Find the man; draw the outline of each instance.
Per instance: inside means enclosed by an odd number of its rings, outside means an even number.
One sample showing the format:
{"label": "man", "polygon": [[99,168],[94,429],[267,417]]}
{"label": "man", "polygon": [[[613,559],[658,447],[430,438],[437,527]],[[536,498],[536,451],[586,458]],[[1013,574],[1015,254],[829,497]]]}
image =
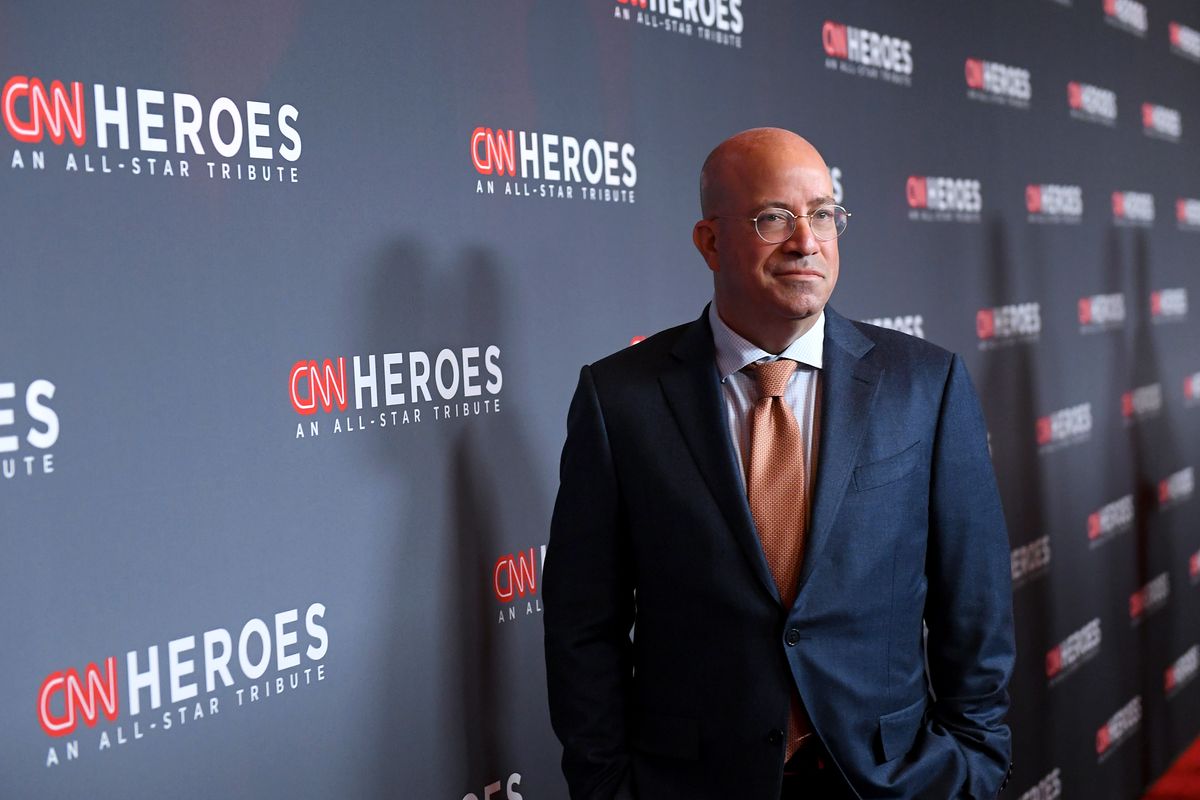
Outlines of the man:
{"label": "man", "polygon": [[1010,735],[1004,719],[1014,654],[1008,543],[978,402],[960,357],[912,337],[846,319],[826,305],[840,270],[837,241],[849,215],[834,203],[828,167],[810,143],[788,131],[756,128],[718,145],[701,170],[702,214],[692,238],[714,277],[714,302],[692,323],[668,330],[583,369],[569,416],[543,587],[551,722],[564,746],[563,767],[573,798],[749,798],[993,798],[1009,767]]}

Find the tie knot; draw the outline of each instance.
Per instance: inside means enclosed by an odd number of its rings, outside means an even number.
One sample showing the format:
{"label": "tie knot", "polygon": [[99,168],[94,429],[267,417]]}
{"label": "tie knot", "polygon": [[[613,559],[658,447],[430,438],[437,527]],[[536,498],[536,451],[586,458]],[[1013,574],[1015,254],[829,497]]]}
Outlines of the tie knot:
{"label": "tie knot", "polygon": [[754,374],[757,379],[760,397],[780,397],[784,395],[788,380],[794,372],[798,365],[796,361],[790,359],[782,358],[777,360],[754,365]]}

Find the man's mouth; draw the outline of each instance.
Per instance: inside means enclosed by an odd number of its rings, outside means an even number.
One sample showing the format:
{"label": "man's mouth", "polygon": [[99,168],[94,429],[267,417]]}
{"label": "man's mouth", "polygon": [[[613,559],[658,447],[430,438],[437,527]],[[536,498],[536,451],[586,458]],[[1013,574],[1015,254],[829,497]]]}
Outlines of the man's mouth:
{"label": "man's mouth", "polygon": [[772,274],[776,277],[801,277],[824,278],[824,273],[817,269],[806,267],[789,267],[784,269],[778,270]]}

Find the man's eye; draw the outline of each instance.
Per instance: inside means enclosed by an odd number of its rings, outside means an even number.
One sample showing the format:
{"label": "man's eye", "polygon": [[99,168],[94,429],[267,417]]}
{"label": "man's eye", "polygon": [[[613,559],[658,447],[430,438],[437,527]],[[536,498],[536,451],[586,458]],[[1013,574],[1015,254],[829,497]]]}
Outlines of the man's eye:
{"label": "man's eye", "polygon": [[813,215],[813,219],[816,220],[822,221],[830,219],[833,215],[832,211],[825,209],[818,209]]}
{"label": "man's eye", "polygon": [[776,224],[784,221],[785,218],[780,214],[771,212],[765,212],[759,215],[759,222],[766,224]]}

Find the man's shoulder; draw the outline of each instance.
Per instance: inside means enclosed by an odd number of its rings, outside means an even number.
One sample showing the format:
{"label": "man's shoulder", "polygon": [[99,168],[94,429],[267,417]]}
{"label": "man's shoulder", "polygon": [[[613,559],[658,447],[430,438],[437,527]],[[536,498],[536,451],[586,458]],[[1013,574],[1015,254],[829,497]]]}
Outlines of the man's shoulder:
{"label": "man's shoulder", "polygon": [[872,346],[872,357],[893,363],[901,361],[917,364],[921,363],[947,365],[954,358],[954,353],[940,346],[919,337],[900,331],[842,317],[840,321],[871,342]]}
{"label": "man's shoulder", "polygon": [[[672,358],[672,354],[681,340],[687,335],[699,333],[692,328],[704,325],[702,319],[675,326],[661,331],[598,360],[589,365],[590,370],[596,375],[611,379],[657,374]],[[710,342],[712,334],[708,334]]]}

